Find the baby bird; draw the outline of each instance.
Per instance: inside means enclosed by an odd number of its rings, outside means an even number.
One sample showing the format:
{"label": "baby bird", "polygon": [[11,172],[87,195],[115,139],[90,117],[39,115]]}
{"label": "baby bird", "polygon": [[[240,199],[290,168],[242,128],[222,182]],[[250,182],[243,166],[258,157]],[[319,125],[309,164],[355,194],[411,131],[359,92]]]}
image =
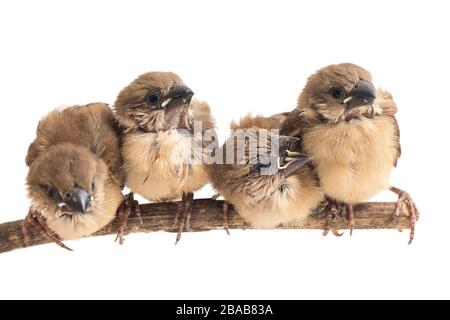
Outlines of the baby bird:
{"label": "baby bird", "polygon": [[227,215],[226,211],[228,202],[232,203],[240,216],[255,228],[272,228],[280,225],[291,226],[300,226],[304,224],[311,212],[323,199],[323,194],[313,173],[306,164],[311,159],[305,155],[290,151],[291,146],[298,141],[298,138],[281,136],[277,134],[280,124],[279,119],[247,116],[238,123],[231,124],[232,135],[218,151],[216,156],[217,162],[207,167],[212,184],[216,191],[225,198],[224,217]]}
{"label": "baby bird", "polygon": [[193,193],[208,183],[209,179],[203,163],[203,156],[214,151],[207,146],[213,145],[216,139],[213,120],[209,106],[206,102],[198,100],[191,100],[194,94],[192,90],[186,86],[179,76],[170,72],[149,72],[140,76],[120,92],[114,105],[115,115],[123,129],[122,146],[122,152],[126,174],[126,186],[136,193],[150,201],[166,201],[182,199],[177,214],[175,225],[179,223],[179,216],[183,215],[178,227],[177,244],[180,239],[183,229],[190,230],[190,219]]}
{"label": "baby bird", "polygon": [[301,142],[297,151],[304,152],[313,158],[313,163],[320,181],[320,186],[330,200],[345,204],[342,208],[349,211],[351,231],[354,225],[353,205],[367,200],[384,189],[389,188],[399,196],[393,219],[398,216],[403,202],[407,204],[411,219],[411,229],[410,244],[414,237],[414,225],[419,216],[419,211],[410,196],[402,190],[390,186],[390,177],[392,170],[396,165],[401,153],[398,124],[396,118],[397,107],[390,93],[382,90],[376,90],[372,83],[371,73],[355,64],[344,63],[323,68],[309,78],[305,87],[299,96],[297,108],[292,111],[282,125],[282,134],[299,137]]}
{"label": "baby bird", "polygon": [[49,238],[64,248],[69,249],[61,241],[81,238],[92,234],[109,224],[115,218],[116,212],[123,199],[121,191],[123,183],[121,170],[122,164],[120,152],[120,144],[112,111],[106,104],[96,103],[83,106],[75,106],[51,112],[40,121],[37,128],[37,136],[29,148],[26,158],[26,163],[29,169],[26,181],[31,202],[31,207],[24,226],[24,232],[27,236],[27,226],[31,224],[43,231]]}

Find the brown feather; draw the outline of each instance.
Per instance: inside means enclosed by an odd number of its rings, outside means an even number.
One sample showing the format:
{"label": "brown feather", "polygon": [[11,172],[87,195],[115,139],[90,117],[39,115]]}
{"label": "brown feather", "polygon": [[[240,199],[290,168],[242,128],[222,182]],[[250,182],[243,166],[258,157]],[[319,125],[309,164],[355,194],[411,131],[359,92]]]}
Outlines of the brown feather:
{"label": "brown feather", "polygon": [[239,122],[233,122],[229,125],[232,130],[238,129],[257,128],[261,128],[269,130],[276,130],[280,129],[280,121],[271,117],[270,118],[264,117],[260,115],[253,116],[250,114],[242,118],[241,118]]}
{"label": "brown feather", "polygon": [[[63,239],[73,239],[92,234],[110,222],[115,216],[116,210],[122,200],[121,185],[124,178],[121,168],[122,164],[119,141],[112,112],[108,105],[99,103],[82,106],[76,106],[51,112],[39,122],[36,139],[30,146],[26,159],[26,164],[30,167],[27,179],[29,194],[32,201],[32,207],[39,211],[46,221],[49,227]],[[44,188],[49,185],[55,187],[61,196],[74,187],[80,187],[91,191],[93,195],[92,211],[88,214],[71,217],[58,217],[58,204],[48,197]],[[92,189],[92,181],[95,181],[95,190]]]}
{"label": "brown feather", "polygon": [[[233,130],[248,129],[256,129],[246,131],[246,136],[256,141],[261,134],[266,134],[269,130],[267,145],[258,144],[256,151],[246,147],[244,159],[238,157],[238,146],[236,136],[232,135],[219,150],[218,154],[224,164],[216,163],[207,167],[214,189],[228,201],[232,203],[243,218],[254,227],[263,228],[269,228],[281,225],[302,225],[308,218],[311,212],[323,199],[323,195],[313,174],[307,166],[299,169],[293,175],[286,178],[276,172],[266,175],[253,168],[258,159],[270,153],[271,141],[276,135],[270,130],[279,129],[280,122],[270,118],[246,116],[237,123],[233,122],[231,126]],[[227,157],[235,158],[233,164],[227,163]],[[230,145],[233,150],[233,156],[227,154]]]}
{"label": "brown feather", "polygon": [[[217,139],[214,128],[214,121],[209,106],[206,102],[195,99],[190,102],[188,108],[180,109],[178,125],[170,130],[164,129],[164,109],[150,110],[145,103],[145,98],[149,91],[158,91],[163,97],[168,94],[174,85],[183,85],[181,78],[176,74],[169,72],[149,72],[139,77],[124,89],[117,98],[114,108],[117,119],[124,128],[122,139],[122,152],[127,179],[126,185],[134,192],[151,201],[161,201],[172,200],[181,198],[183,192],[195,192],[208,183],[209,179],[201,160],[208,151],[204,148]],[[196,122],[202,126],[200,131],[193,130]],[[188,162],[193,158],[197,159],[192,164]],[[206,132],[208,137],[204,139]]]}
{"label": "brown feather", "polygon": [[329,94],[332,87],[339,86],[349,93],[359,80],[371,81],[371,76],[369,72],[355,65],[349,64],[327,66],[310,77],[298,100],[297,108],[291,112],[285,121],[281,130],[282,134],[297,136],[301,138],[301,145],[299,149],[313,157],[313,162],[323,190],[330,197],[342,202],[355,203],[365,201],[380,191],[388,187],[391,170],[395,166],[400,155],[399,129],[395,116],[397,108],[391,94],[385,91],[378,90],[374,104],[349,110]]}

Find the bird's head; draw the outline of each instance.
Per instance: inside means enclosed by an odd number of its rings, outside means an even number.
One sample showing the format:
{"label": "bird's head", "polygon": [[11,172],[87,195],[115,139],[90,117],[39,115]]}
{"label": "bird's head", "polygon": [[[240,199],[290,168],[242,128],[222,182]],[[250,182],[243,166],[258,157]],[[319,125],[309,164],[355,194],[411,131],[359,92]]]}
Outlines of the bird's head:
{"label": "bird's head", "polygon": [[[285,180],[295,173],[301,167],[310,161],[310,157],[304,154],[293,152],[294,145],[299,142],[298,138],[293,137],[281,136],[265,129],[251,128],[241,132],[237,131],[226,141],[223,147],[226,158],[226,163],[234,162],[231,164],[227,164],[217,170],[223,170],[221,174],[230,185],[231,189],[251,195],[254,198],[267,196],[284,187]],[[233,150],[232,157],[230,157],[231,151]]]}
{"label": "bird's head", "polygon": [[325,123],[335,123],[363,117],[374,117],[374,111],[373,103],[376,95],[376,90],[372,83],[372,79],[370,73],[366,70],[356,65],[347,63],[331,65],[319,70],[308,79],[307,83],[299,97],[298,106],[309,118],[314,118]]}
{"label": "bird's head", "polygon": [[108,178],[108,170],[105,164],[97,159],[89,150],[82,147],[66,144],[62,144],[50,148],[31,163],[27,179],[28,192],[32,202],[33,209],[39,212],[58,235],[69,238],[65,235],[75,232],[66,228],[81,229],[92,224],[91,220],[95,219],[96,212],[104,206],[105,198],[105,185]]}
{"label": "bird's head", "polygon": [[114,105],[115,113],[118,120],[126,129],[139,129],[145,132],[160,132],[167,131],[172,129],[188,127],[187,118],[188,109],[191,99],[194,94],[192,90],[186,86],[178,75],[170,72],[149,72],[140,76],[120,92]]}

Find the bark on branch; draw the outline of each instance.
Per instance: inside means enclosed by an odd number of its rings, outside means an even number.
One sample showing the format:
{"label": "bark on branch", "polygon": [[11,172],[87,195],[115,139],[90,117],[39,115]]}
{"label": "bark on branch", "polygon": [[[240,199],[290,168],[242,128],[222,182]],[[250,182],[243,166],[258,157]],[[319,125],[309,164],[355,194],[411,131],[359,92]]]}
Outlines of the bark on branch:
{"label": "bark on branch", "polygon": [[[158,231],[173,232],[178,231],[173,226],[174,218],[177,210],[178,203],[156,203],[139,205],[142,213],[143,225],[136,216],[130,216],[125,234],[141,232],[154,232]],[[410,221],[404,210],[395,223],[391,224],[390,219],[395,207],[395,203],[359,203],[354,210],[356,224],[354,229],[397,229],[402,230],[410,228]],[[194,201],[192,212],[191,227],[194,232],[199,232],[223,229],[223,200],[200,199]],[[29,229],[29,242],[25,244],[22,228],[23,220],[0,224],[0,253],[7,252],[27,247],[45,244],[51,242],[32,228]],[[248,229],[249,227],[233,210],[230,205],[229,216],[229,229]],[[304,226],[298,229],[324,229],[327,218],[323,215],[319,217],[314,217]],[[333,225],[338,229],[348,229],[348,223],[338,218]],[[101,230],[92,236],[100,236],[117,233],[115,226],[111,230]],[[288,229],[282,227],[278,229]]]}

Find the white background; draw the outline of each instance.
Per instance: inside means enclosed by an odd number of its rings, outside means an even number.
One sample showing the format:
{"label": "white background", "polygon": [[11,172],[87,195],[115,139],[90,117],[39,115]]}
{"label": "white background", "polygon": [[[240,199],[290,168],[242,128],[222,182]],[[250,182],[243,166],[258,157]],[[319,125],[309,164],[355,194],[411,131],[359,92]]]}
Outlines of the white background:
{"label": "white background", "polygon": [[[307,77],[320,67],[333,63],[352,62],[371,70],[376,85],[391,90],[399,106],[399,119],[402,137],[403,155],[392,177],[393,184],[408,190],[415,198],[422,213],[414,245],[407,246],[408,233],[393,231],[356,231],[353,237],[323,237],[319,231],[233,231],[231,238],[221,231],[198,234],[184,234],[181,243],[175,247],[173,234],[158,233],[128,236],[124,247],[113,244],[113,237],[68,242],[75,252],[69,253],[52,244],[0,255],[0,298],[269,298],[450,298],[450,285],[448,184],[449,66],[450,54],[448,32],[450,28],[448,1],[318,1],[302,4],[297,1],[83,1],[0,1],[0,106],[1,110],[0,223],[25,217],[28,205],[24,183],[27,170],[24,161],[28,145],[34,139],[36,123],[45,113],[58,106],[101,101],[113,103],[118,92],[138,75],[151,70],[176,71],[199,96],[209,102],[217,119],[221,139],[227,135],[229,121],[251,112],[268,115],[292,109]],[[394,196],[386,191],[376,199],[395,200]],[[208,187],[196,197],[209,197],[213,192]]]}

